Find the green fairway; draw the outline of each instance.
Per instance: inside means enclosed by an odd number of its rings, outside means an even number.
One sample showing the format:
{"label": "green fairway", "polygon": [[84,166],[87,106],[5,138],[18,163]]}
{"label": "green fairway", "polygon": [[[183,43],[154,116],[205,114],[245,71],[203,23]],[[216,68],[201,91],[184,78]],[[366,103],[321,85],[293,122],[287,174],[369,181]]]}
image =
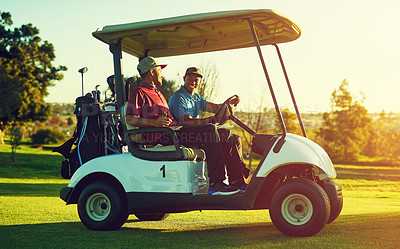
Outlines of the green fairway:
{"label": "green fairway", "polygon": [[[292,238],[282,235],[273,225],[269,217],[268,210],[246,211],[199,211],[170,215],[165,221],[139,222],[133,214],[126,223],[119,231],[103,232],[87,230],[79,220],[76,205],[67,205],[58,197],[60,188],[67,185],[68,181],[52,176],[59,168],[59,163],[63,158],[46,152],[34,150],[23,155],[17,164],[0,161],[0,248],[400,248],[400,182],[387,179],[377,174],[366,179],[351,179],[344,169],[355,170],[361,175],[366,174],[365,170],[381,171],[389,170],[388,176],[399,169],[395,167],[383,168],[376,166],[364,168],[360,166],[339,165],[337,182],[343,185],[344,205],[342,213],[336,221],[328,225],[316,236],[305,238]],[[35,177],[35,164],[45,165],[37,170],[43,177]],[[23,178],[14,177],[20,168],[24,169]],[[39,159],[45,154],[51,161],[43,162]],[[31,164],[22,161],[30,158]]]}

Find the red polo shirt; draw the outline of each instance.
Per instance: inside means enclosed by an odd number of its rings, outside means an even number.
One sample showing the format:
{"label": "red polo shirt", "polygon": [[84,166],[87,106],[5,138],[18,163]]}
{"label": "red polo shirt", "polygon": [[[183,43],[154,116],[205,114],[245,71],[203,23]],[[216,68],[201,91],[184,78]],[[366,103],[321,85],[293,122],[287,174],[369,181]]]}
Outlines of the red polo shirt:
{"label": "red polo shirt", "polygon": [[168,115],[173,121],[170,124],[170,126],[178,126],[177,122],[173,120],[171,113],[168,107],[168,103],[163,95],[156,87],[145,82],[141,82],[140,86],[134,88],[131,92],[128,102],[126,115],[136,115],[141,118],[148,119],[156,119],[163,115],[164,111],[166,110]]}

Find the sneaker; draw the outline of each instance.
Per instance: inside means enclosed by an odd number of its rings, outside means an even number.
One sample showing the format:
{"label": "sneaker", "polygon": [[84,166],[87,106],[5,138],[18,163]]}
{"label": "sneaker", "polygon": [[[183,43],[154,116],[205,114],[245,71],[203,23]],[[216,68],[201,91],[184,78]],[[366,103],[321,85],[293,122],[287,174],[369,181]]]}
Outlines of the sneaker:
{"label": "sneaker", "polygon": [[232,195],[241,192],[241,190],[239,189],[234,190],[230,190],[228,186],[223,183],[222,183],[216,182],[218,183],[214,183],[210,184],[209,191],[208,189],[208,194],[213,195]]}
{"label": "sneaker", "polygon": [[228,186],[232,189],[238,189],[244,191],[246,188],[248,184],[247,185],[243,179],[238,179],[234,181]]}

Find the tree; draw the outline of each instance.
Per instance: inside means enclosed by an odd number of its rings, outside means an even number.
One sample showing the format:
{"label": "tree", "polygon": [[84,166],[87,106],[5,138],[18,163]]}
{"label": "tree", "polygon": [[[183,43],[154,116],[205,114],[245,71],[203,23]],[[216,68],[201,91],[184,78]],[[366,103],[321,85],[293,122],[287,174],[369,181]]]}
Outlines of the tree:
{"label": "tree", "polygon": [[398,126],[395,122],[391,121],[387,114],[383,110],[380,114],[378,119],[373,122],[370,130],[370,134],[368,143],[363,152],[365,155],[373,157],[382,157],[387,159],[396,160],[396,157],[400,156],[400,146],[398,142],[400,139],[400,131],[394,128]]}
{"label": "tree", "polygon": [[164,78],[163,77],[162,84],[162,85],[157,87],[163,94],[167,101],[168,103],[170,99],[171,98],[173,93],[178,90],[178,87],[175,81],[173,80],[167,80]]}
{"label": "tree", "polygon": [[331,112],[323,114],[323,124],[317,134],[321,144],[327,151],[333,160],[345,160],[347,161],[356,160],[365,146],[366,146],[371,124],[371,119],[368,115],[366,108],[359,102],[354,100],[348,89],[348,82],[344,79],[339,88],[334,90],[331,96]]}
{"label": "tree", "polygon": [[12,78],[7,75],[4,68],[0,67],[0,125],[0,144],[5,144],[3,139],[6,126],[10,121],[8,117],[12,117],[13,113],[16,112],[21,104],[21,100],[17,92],[20,86],[20,81],[16,78]]}
{"label": "tree", "polygon": [[15,157],[16,151],[18,147],[21,143],[22,137],[22,128],[20,123],[13,121],[11,127],[10,131],[11,135],[10,137],[11,153],[11,158],[12,162],[16,162]]}
{"label": "tree", "polygon": [[34,144],[40,144],[57,143],[65,140],[65,136],[63,132],[58,129],[50,128],[45,128],[43,129],[39,129],[36,133],[31,136],[32,142]]}
{"label": "tree", "polygon": [[203,77],[202,82],[199,86],[197,90],[197,93],[202,96],[209,101],[213,101],[216,95],[215,95],[218,91],[218,79],[219,73],[215,64],[209,63],[200,66]]}
{"label": "tree", "polygon": [[[285,123],[286,129],[287,132],[290,133],[301,135],[302,135],[302,133],[300,125],[298,122],[297,115],[289,110],[289,108],[285,108],[281,110],[281,113]],[[280,133],[282,132],[280,124],[280,122],[277,115],[275,115],[275,127],[274,132],[276,133]]]}
{"label": "tree", "polygon": [[0,141],[3,137],[5,128],[10,122],[17,122],[20,124],[31,121],[40,120],[46,120],[50,114],[50,106],[44,102],[44,97],[48,95],[47,87],[54,85],[54,81],[62,80],[63,76],[60,72],[68,69],[64,66],[54,67],[51,62],[55,59],[54,49],[53,45],[47,41],[42,41],[38,35],[40,31],[31,24],[22,25],[21,27],[12,29],[8,28],[13,24],[10,13],[0,11],[1,16],[0,23],[0,127]]}

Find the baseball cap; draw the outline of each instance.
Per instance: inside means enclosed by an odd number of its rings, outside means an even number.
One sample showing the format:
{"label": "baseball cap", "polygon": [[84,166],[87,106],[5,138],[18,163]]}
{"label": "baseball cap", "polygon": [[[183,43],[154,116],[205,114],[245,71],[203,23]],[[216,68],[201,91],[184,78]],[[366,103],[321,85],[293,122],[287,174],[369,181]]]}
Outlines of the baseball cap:
{"label": "baseball cap", "polygon": [[201,75],[201,70],[199,68],[193,67],[189,67],[186,71],[185,76],[191,74],[195,74],[201,77],[203,77],[202,73]]}
{"label": "baseball cap", "polygon": [[150,56],[143,58],[139,63],[137,67],[139,74],[142,74],[147,72],[151,69],[156,67],[159,66],[163,69],[164,68],[168,65],[166,64],[159,64],[156,60],[156,59]]}

